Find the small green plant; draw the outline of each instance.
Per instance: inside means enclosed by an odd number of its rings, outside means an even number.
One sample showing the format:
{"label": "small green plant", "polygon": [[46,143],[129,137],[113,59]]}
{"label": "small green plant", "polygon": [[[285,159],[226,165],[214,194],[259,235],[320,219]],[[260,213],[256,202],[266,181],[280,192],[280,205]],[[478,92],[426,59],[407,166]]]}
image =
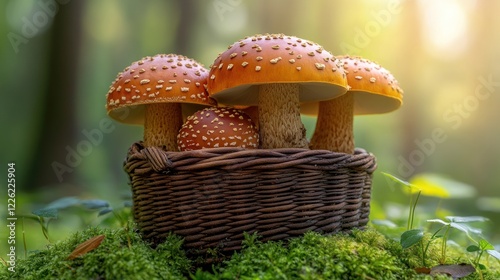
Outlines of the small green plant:
{"label": "small green plant", "polygon": [[473,259],[473,263],[475,267],[478,267],[483,270],[486,269],[486,266],[480,262],[482,257],[483,256],[485,252],[491,256],[492,256],[498,260],[500,260],[500,254],[499,252],[495,250],[494,246],[484,239],[480,239],[476,244],[471,245],[467,247],[467,251],[472,253],[476,253],[476,257]]}
{"label": "small green plant", "polygon": [[[427,267],[426,259],[430,244],[436,240],[440,239],[442,240],[441,245],[439,261],[441,265],[446,263],[446,256],[447,246],[450,234],[450,230],[453,229],[463,232],[469,239],[478,245],[479,249],[484,243],[480,244],[480,241],[476,241],[473,235],[481,235],[481,231],[468,225],[468,223],[477,222],[483,222],[488,220],[482,217],[462,217],[450,216],[445,218],[449,221],[444,221],[440,219],[431,219],[426,222],[442,224],[440,228],[433,232],[430,238],[425,245],[423,241],[424,237],[424,231],[420,229],[416,229],[404,232],[401,236],[401,244],[404,249],[407,249],[417,244],[422,245],[422,266]],[[493,248],[488,247],[488,250],[495,250]],[[470,250],[474,250],[473,246]]]}
{"label": "small green plant", "polygon": [[108,213],[109,209],[112,209],[107,201],[94,199],[90,200],[83,200],[73,197],[65,197],[55,201],[40,209],[32,211],[32,215],[26,215],[22,217],[29,219],[34,220],[40,224],[42,232],[47,241],[51,243],[49,232],[49,226],[52,221],[57,219],[60,211],[72,207],[82,207],[85,209],[94,211],[97,210],[99,211],[99,216],[102,213]]}
{"label": "small green plant", "polygon": [[[416,207],[421,194],[421,190],[419,190],[412,184],[408,182],[398,178],[390,174],[382,172],[382,174],[383,174],[395,182],[404,186],[407,187],[410,192],[410,209],[408,218],[407,223],[407,229],[405,230],[409,231],[412,230],[414,221]],[[417,189],[415,197],[415,199],[412,190],[412,188]]]}
{"label": "small green plant", "polygon": [[[489,220],[483,217],[459,217],[449,216],[445,218],[449,221],[444,221],[440,219],[432,219],[427,221],[431,223],[437,223],[443,225],[431,236],[442,238],[441,253],[440,263],[443,264],[446,262],[446,251],[449,235],[450,229],[455,229],[460,231],[466,234],[466,235],[471,241],[476,242],[472,235],[474,234],[481,235],[481,230],[472,227],[468,225],[468,223],[477,222],[484,222]],[[439,236],[438,234],[442,232],[445,232]],[[430,243],[433,239],[431,237]]]}
{"label": "small green plant", "polygon": [[[434,233],[429,233],[420,228],[413,228],[416,206],[422,190],[416,184],[407,182],[387,173],[382,173],[395,182],[406,187],[410,190],[410,208],[406,231],[403,232],[400,237],[400,243],[403,249],[408,249],[414,246],[420,246],[422,267],[428,268],[428,254],[431,243],[441,238],[439,262],[443,266],[446,262],[447,258],[447,248],[451,230],[457,230],[465,234],[468,240],[474,243],[466,248],[467,252],[476,253],[475,258],[470,262],[477,269],[485,270],[486,266],[481,263],[481,259],[485,252],[500,261],[500,253],[488,242],[482,237],[482,233],[480,229],[472,227],[469,223],[483,222],[487,221],[487,218],[476,216],[469,217],[447,216],[446,221],[441,219],[431,219],[427,220],[428,223],[441,225]],[[448,195],[444,188],[438,185],[426,183],[424,187],[427,193],[439,194],[438,197],[442,197]],[[425,182],[424,178],[420,175],[419,180]],[[413,193],[416,193],[416,198],[413,200]],[[430,235],[430,238],[426,239],[425,235]],[[438,267],[442,270],[442,266]]]}
{"label": "small green plant", "polygon": [[58,215],[58,213],[57,209],[53,208],[49,208],[45,209],[41,209],[33,211],[32,214],[36,216],[25,216],[25,218],[32,219],[36,221],[40,224],[42,232],[44,236],[49,243],[51,243],[51,241],[49,235],[49,226],[50,222],[54,219],[57,219]]}
{"label": "small green plant", "polygon": [[[98,219],[101,224],[107,224],[111,226],[118,225],[123,228],[128,228],[131,219],[130,208],[131,204],[128,200],[124,202],[123,207],[115,209],[111,207],[110,203],[108,201],[99,199],[81,199],[74,197],[65,197],[54,201],[42,208],[35,210],[29,215],[23,215],[21,216],[23,223],[22,225],[23,231],[22,235],[24,247],[24,253],[26,257],[28,251],[26,243],[26,237],[24,229],[24,220],[32,220],[39,224],[44,237],[49,244],[52,244],[49,227],[54,220],[57,220],[62,212],[72,210],[74,214],[81,219],[82,223],[85,227],[91,225],[91,221],[95,221],[97,217],[103,217],[112,213],[112,219],[108,218]],[[89,212],[94,214],[89,220]],[[96,212],[98,215],[94,216]]]}

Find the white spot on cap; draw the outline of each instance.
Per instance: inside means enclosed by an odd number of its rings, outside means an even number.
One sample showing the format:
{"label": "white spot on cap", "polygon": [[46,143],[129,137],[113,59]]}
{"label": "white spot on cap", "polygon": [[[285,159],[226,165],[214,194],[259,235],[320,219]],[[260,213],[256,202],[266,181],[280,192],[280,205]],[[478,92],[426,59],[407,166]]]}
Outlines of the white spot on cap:
{"label": "white spot on cap", "polygon": [[273,64],[275,64],[279,62],[282,58],[281,57],[277,57],[277,58],[272,59],[269,61]]}
{"label": "white spot on cap", "polygon": [[325,68],[325,64],[319,63],[315,63],[315,67],[319,70],[324,70]]}

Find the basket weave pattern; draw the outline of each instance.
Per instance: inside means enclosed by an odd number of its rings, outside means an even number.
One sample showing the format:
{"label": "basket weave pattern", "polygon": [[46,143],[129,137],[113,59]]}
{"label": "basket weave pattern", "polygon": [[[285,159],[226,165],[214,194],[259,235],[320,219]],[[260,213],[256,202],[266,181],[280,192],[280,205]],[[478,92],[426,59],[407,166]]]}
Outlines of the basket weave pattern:
{"label": "basket weave pattern", "polygon": [[184,237],[185,248],[204,252],[210,248],[217,248],[223,252],[232,252],[240,248],[244,233],[257,231],[264,241],[285,239],[300,235],[310,230],[326,233],[331,233],[354,228],[363,228],[368,221],[371,191],[371,178],[376,166],[375,157],[360,148],[352,155],[321,150],[293,149],[262,149],[220,148],[181,152],[168,152],[156,147],[144,148],[139,141],[130,148],[123,168],[129,174],[133,195],[133,207],[134,217],[144,238],[154,244],[161,242],[171,232]]}

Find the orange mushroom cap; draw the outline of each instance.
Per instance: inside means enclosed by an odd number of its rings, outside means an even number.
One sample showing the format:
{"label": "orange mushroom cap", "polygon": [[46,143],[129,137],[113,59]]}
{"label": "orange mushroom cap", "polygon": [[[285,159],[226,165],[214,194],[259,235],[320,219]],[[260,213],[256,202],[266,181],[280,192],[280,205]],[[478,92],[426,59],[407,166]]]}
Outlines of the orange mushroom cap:
{"label": "orange mushroom cap", "polygon": [[[374,62],[358,57],[347,56],[336,56],[341,62],[347,77],[348,84],[350,88],[348,92],[354,96],[354,115],[374,114],[378,114],[390,112],[396,110],[402,105],[403,91],[394,77],[389,71]],[[318,102],[313,103],[306,103],[301,105],[301,112],[305,114],[317,114],[318,110]]]}
{"label": "orange mushroom cap", "polygon": [[242,111],[228,107],[210,107],[199,111],[188,117],[186,121],[182,126],[177,137],[178,150],[185,151],[207,148],[230,147],[257,148],[259,143],[259,136],[258,132],[249,116]]}
{"label": "orange mushroom cap", "polygon": [[316,43],[295,37],[282,34],[267,34],[247,37],[229,46],[227,50],[217,57],[210,69],[208,84],[208,93],[221,104],[232,105],[258,105],[258,85],[276,83],[296,83],[300,84],[299,98],[301,102],[325,100],[344,94],[347,89],[347,82],[343,69],[335,57]]}
{"label": "orange mushroom cap", "polygon": [[[131,124],[143,124],[144,120],[144,105],[159,103],[186,103],[206,105],[215,105],[215,102],[209,98],[206,89],[206,85],[208,74],[208,70],[203,67],[204,66],[194,60],[181,55],[171,54],[161,54],[151,57],[147,57],[135,62],[118,74],[111,86],[106,96],[107,100],[106,107],[108,115],[114,119],[121,122]],[[130,110],[125,113],[122,110],[128,107]]]}

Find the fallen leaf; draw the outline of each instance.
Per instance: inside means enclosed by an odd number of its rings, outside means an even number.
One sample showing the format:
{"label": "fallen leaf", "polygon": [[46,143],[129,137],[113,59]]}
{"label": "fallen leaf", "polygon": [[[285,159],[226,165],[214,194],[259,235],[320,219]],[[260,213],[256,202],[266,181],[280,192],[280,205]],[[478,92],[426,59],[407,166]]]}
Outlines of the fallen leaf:
{"label": "fallen leaf", "polygon": [[439,265],[432,268],[430,274],[432,275],[441,274],[445,274],[452,277],[454,279],[462,278],[467,276],[476,271],[475,270],[475,269],[472,265],[463,263],[461,264],[443,265]]}
{"label": "fallen leaf", "polygon": [[419,274],[430,274],[431,270],[430,268],[426,267],[417,267],[419,268],[415,268],[415,271]]}
{"label": "fallen leaf", "polygon": [[68,257],[69,260],[72,260],[93,250],[97,248],[105,237],[105,235],[100,235],[93,237],[82,243],[77,246],[71,253]]}

